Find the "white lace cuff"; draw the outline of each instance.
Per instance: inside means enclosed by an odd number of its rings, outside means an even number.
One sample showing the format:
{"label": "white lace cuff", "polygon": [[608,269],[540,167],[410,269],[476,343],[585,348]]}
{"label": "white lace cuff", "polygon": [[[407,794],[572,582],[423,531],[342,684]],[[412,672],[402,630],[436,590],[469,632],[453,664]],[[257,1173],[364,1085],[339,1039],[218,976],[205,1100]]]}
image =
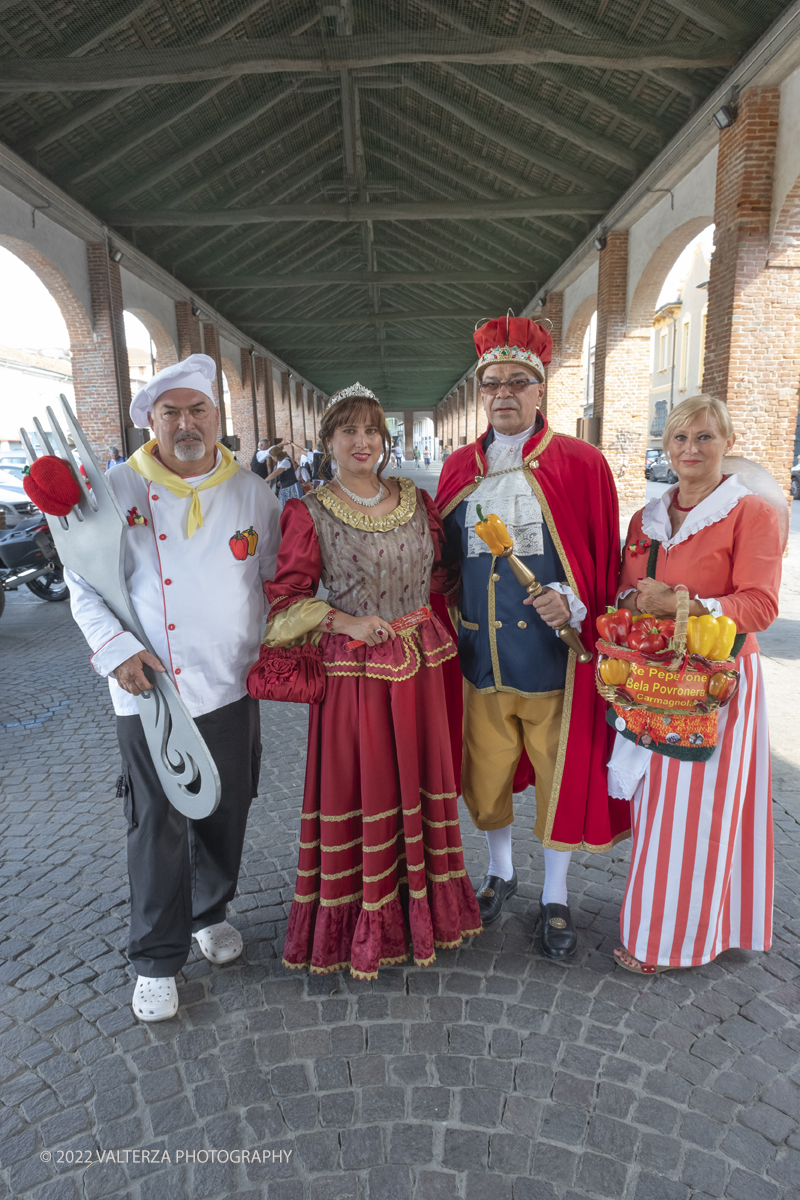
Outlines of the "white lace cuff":
{"label": "white lace cuff", "polygon": [[608,763],[608,792],[611,797],[627,800],[632,799],[651,761],[652,752],[617,733],[611,757]]}
{"label": "white lace cuff", "polygon": [[547,587],[552,590],[564,595],[568,602],[570,610],[570,626],[580,631],[581,625],[587,614],[587,608],[574,593],[567,583],[548,583]]}
{"label": "white lace cuff", "polygon": [[715,598],[704,599],[696,595],[694,598],[707,609],[707,610],[713,617],[717,618],[724,615],[720,601]]}

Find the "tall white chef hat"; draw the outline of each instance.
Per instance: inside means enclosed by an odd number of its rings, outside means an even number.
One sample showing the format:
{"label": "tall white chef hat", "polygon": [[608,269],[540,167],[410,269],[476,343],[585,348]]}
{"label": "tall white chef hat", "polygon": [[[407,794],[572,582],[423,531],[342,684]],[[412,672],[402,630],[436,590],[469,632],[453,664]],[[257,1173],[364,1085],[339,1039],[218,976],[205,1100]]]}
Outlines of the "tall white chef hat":
{"label": "tall white chef hat", "polygon": [[181,361],[158,371],[147,384],[141,388],[132,401],[130,409],[130,415],[135,427],[148,428],[148,412],[152,411],[155,402],[161,394],[169,390],[179,388],[192,389],[203,393],[217,403],[212,390],[212,382],[216,377],[216,364],[213,358],[204,354],[196,353]]}

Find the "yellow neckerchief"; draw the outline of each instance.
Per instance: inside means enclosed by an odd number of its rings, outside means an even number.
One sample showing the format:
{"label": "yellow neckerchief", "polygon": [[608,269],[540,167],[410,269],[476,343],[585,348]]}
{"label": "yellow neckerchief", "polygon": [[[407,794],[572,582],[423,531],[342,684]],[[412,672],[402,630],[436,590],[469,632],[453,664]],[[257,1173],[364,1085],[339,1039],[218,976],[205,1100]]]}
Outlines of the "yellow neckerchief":
{"label": "yellow neckerchief", "polygon": [[191,538],[198,526],[203,526],[203,521],[199,493],[203,489],[214,487],[224,482],[240,469],[231,451],[217,441],[216,448],[221,453],[221,463],[208,478],[195,487],[165,466],[159,459],[154,457],[154,451],[157,446],[157,439],[152,439],[136,451],[127,461],[129,466],[146,479],[166,488],[174,495],[180,497],[191,497],[187,526],[187,537]]}

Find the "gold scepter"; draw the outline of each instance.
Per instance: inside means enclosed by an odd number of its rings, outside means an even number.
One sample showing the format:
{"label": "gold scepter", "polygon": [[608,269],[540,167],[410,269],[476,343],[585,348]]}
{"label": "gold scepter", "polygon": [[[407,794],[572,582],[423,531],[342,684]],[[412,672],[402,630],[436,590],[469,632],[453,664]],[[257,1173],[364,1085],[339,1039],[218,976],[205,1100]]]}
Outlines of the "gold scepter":
{"label": "gold scepter", "polygon": [[[480,505],[476,505],[479,522],[475,527],[476,534],[483,540],[495,557],[503,557],[507,559],[510,567],[517,579],[532,597],[537,597],[544,589],[530,570],[513,552],[514,543],[501,519],[495,513],[484,517]],[[576,654],[578,663],[588,663],[592,661],[592,653],[584,648],[577,631],[567,621],[554,629],[557,634]]]}

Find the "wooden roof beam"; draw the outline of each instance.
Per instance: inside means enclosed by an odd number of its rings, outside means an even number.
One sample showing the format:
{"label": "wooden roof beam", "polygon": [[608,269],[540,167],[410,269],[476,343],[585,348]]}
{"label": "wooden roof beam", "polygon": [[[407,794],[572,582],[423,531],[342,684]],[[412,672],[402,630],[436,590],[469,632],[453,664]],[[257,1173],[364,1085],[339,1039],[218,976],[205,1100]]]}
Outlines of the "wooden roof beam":
{"label": "wooden roof beam", "polygon": [[120,227],[189,226],[199,227],[296,222],[309,219],[329,222],[386,221],[402,220],[423,221],[468,219],[491,220],[499,218],[523,218],[537,215],[580,214],[604,214],[615,201],[616,194],[608,192],[504,199],[499,197],[494,201],[466,200],[462,201],[401,203],[346,202],[341,204],[312,203],[308,204],[274,204],[248,209],[219,209],[207,211],[173,210],[162,208],[150,211],[113,211],[108,214],[109,223]]}
{"label": "wooden roof beam", "polygon": [[607,187],[603,174],[591,173],[537,149],[533,141],[507,135],[493,123],[482,119],[445,94],[411,75],[403,75],[404,83],[413,91],[451,114],[468,127],[498,145],[503,146],[526,161],[538,166],[559,178],[569,181],[587,190]]}
{"label": "wooden roof beam", "polygon": [[[429,168],[447,177],[455,186],[458,194],[464,194],[464,190],[471,190],[487,199],[496,199],[497,192],[457,174],[440,162],[423,155],[418,151],[395,142],[382,132],[378,136],[400,150],[405,156],[414,158]],[[533,248],[558,262],[562,261],[562,255],[552,249],[548,243],[542,240],[533,232],[526,230],[524,236],[520,240],[526,241]],[[561,230],[561,240],[567,240],[571,246],[575,239],[569,238],[565,232]],[[370,153],[389,162],[388,156],[381,155],[372,147]],[[446,194],[453,199],[453,191],[449,188]],[[394,164],[401,169],[406,169],[401,162]],[[412,175],[419,182],[419,175]],[[538,219],[535,224],[540,224]]]}
{"label": "wooden roof beam", "polygon": [[[112,95],[75,113],[67,113],[45,128],[25,139],[15,147],[18,153],[25,155],[34,149],[40,149],[79,127],[93,120],[139,90],[140,84],[112,94]],[[264,0],[250,0],[238,14],[232,16],[199,39],[198,45],[209,45],[229,32],[254,12],[263,7]],[[72,52],[73,57],[83,51],[83,46]]]}
{"label": "wooden roof beam", "polygon": [[[590,41],[594,40],[597,36],[598,27],[597,23],[565,11],[559,0],[522,0],[526,5],[550,19],[557,25]],[[705,96],[708,90],[699,83],[671,68],[678,64],[660,64],[654,63],[645,57],[640,64],[632,63],[628,69],[635,71],[642,71],[658,79],[659,82],[680,91],[687,96]],[[734,22],[730,22],[725,36],[728,41],[732,40],[731,26]],[[633,49],[637,43],[631,42],[627,44]],[[738,47],[737,58],[741,55],[741,46]]]}
{"label": "wooden roof beam", "polygon": [[534,282],[538,276],[533,270],[527,271],[499,270],[489,273],[478,268],[471,271],[450,271],[398,272],[375,271],[284,273],[269,275],[251,275],[239,276],[227,274],[196,279],[191,283],[193,288],[207,290],[224,290],[293,288],[333,284],[394,286],[421,284],[485,284],[515,282]]}
{"label": "wooden roof beam", "polygon": [[[493,176],[523,195],[542,195],[542,188],[538,189],[528,181],[515,176],[489,160],[480,158],[475,152],[454,142],[439,131],[423,124],[401,109],[388,107],[371,93],[369,102],[384,114],[393,118],[401,125],[417,133],[428,141],[438,145],[471,166]],[[474,191],[489,198],[497,195],[496,190],[478,182],[473,178],[454,171],[452,167],[444,165],[440,159],[434,159],[418,148],[413,148],[406,142],[396,142],[382,128],[378,135],[384,140],[397,147],[403,155],[412,154],[421,162],[438,170],[449,177],[460,188],[467,185]],[[536,225],[571,245],[575,242],[570,232],[546,220],[536,217]]]}
{"label": "wooden roof beam", "polygon": [[480,306],[476,305],[475,313],[431,312],[384,312],[380,314],[367,313],[343,318],[331,317],[308,318],[298,317],[278,317],[262,318],[257,321],[248,321],[242,328],[271,328],[284,326],[318,328],[327,327],[333,328],[363,325],[387,325],[434,321],[467,323],[475,321]]}
{"label": "wooden roof beam", "polygon": [[563,116],[539,100],[528,102],[521,95],[485,72],[479,72],[473,67],[458,67],[447,65],[444,69],[485,95],[501,103],[504,107],[590,153],[632,172],[639,173],[646,164],[646,158],[627,149],[622,143],[617,143],[579,122]]}
{"label": "wooden roof beam", "polygon": [[0,92],[94,91],[198,81],[244,74],[315,74],[399,64],[457,62],[479,65],[498,64],[534,65],[549,62],[633,71],[656,68],[693,70],[702,67],[730,67],[740,58],[740,45],[729,42],[630,43],[564,35],[545,37],[491,37],[481,34],[451,34],[431,39],[429,32],[365,35],[329,40],[306,37],[224,41],[214,46],[181,47],[88,56],[84,58],[21,58],[10,55],[0,60]]}
{"label": "wooden roof beam", "polygon": [[[310,181],[322,171],[326,170],[341,158],[342,154],[338,153],[316,163],[300,177],[293,179],[290,185],[279,193],[276,198],[283,198],[293,193]],[[205,238],[193,249],[173,259],[173,266],[207,252],[210,246],[229,236],[238,227],[234,226],[222,229],[214,238]],[[224,259],[227,255],[227,251],[220,256],[207,262],[205,267],[208,269]],[[295,231],[296,237],[307,223],[306,215],[301,213],[297,218],[301,222],[300,229]],[[240,235],[232,249],[239,250],[245,243],[245,239]],[[252,237],[263,236],[263,230],[258,230]],[[297,213],[302,206],[298,205],[295,209]]]}
{"label": "wooden roof beam", "polygon": [[194,162],[201,156],[255,121],[294,93],[296,85],[292,82],[267,96],[259,97],[233,118],[225,121],[220,120],[213,123],[213,132],[192,144],[179,155],[155,165],[152,170],[138,173],[137,177],[104,192],[94,198],[93,205],[101,209],[145,192],[183,167]]}

